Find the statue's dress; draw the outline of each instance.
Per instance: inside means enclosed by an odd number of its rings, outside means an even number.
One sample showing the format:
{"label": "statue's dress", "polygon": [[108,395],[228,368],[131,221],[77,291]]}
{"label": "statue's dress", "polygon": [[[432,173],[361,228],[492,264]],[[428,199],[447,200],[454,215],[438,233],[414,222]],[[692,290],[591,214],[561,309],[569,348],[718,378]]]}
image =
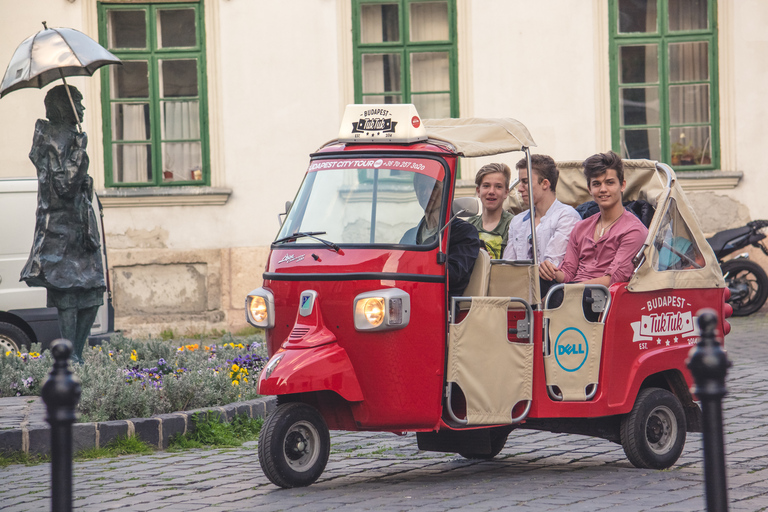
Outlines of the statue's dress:
{"label": "statue's dress", "polygon": [[72,125],[64,123],[53,123],[40,119],[36,124],[32,148],[29,157],[37,169],[38,183],[38,201],[34,239],[29,259],[21,273],[21,280],[32,286],[42,286],[48,289],[48,306],[63,309],[75,307],[79,309],[103,304],[103,295],[106,290],[97,220],[91,202],[93,191],[92,179],[87,173],[89,161],[86,151],[87,139],[84,133],[78,134]]}

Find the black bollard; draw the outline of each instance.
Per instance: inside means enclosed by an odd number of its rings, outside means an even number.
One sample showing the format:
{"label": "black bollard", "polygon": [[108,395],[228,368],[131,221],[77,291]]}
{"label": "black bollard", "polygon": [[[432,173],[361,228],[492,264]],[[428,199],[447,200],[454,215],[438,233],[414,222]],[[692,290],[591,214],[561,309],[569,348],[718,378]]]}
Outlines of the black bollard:
{"label": "black bollard", "polygon": [[52,455],[51,474],[51,511],[56,512],[72,512],[72,425],[76,418],[75,407],[81,397],[81,384],[72,374],[69,367],[69,359],[73,349],[72,343],[64,339],[57,339],[52,344],[50,350],[55,361],[52,369],[42,388],[42,397],[47,407],[48,414],[46,420],[51,426],[51,451]]}
{"label": "black bollard", "polygon": [[707,511],[727,511],[728,507],[724,450],[724,442],[722,408],[722,398],[726,395],[725,379],[727,371],[731,364],[726,353],[722,349],[715,336],[718,319],[716,312],[710,309],[704,309],[698,312],[698,323],[701,337],[699,343],[691,350],[687,364],[695,380],[695,392],[702,404],[703,420],[703,435],[705,488]]}

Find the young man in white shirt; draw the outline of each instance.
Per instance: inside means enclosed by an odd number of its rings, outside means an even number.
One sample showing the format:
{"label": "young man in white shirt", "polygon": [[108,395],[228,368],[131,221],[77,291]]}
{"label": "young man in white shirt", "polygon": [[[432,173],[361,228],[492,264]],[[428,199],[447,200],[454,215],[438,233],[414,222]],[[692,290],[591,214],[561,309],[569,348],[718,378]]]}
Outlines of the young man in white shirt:
{"label": "young man in white shirt", "polygon": [[[547,155],[533,154],[531,157],[533,184],[528,183],[526,158],[522,159],[515,165],[519,175],[519,183],[518,187],[523,203],[529,206],[531,194],[535,208],[535,218],[538,258],[540,263],[548,261],[557,266],[561,263],[565,255],[571,231],[575,225],[581,218],[574,208],[564,204],[556,199],[556,188],[559,176],[559,172],[553,159]],[[530,210],[514,217],[510,225],[507,245],[502,258],[509,260],[523,260],[532,259],[532,251],[530,217]]]}

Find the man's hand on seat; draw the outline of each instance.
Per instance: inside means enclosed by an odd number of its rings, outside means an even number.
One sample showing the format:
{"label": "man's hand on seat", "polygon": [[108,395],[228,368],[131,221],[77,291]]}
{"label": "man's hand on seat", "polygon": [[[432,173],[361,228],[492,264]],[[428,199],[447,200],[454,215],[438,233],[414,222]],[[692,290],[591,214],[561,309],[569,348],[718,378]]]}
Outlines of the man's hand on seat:
{"label": "man's hand on seat", "polygon": [[[540,277],[546,280],[551,281],[563,282],[564,274],[558,270],[557,266],[549,260],[546,260],[540,263],[539,272]],[[558,279],[558,274],[561,276]]]}

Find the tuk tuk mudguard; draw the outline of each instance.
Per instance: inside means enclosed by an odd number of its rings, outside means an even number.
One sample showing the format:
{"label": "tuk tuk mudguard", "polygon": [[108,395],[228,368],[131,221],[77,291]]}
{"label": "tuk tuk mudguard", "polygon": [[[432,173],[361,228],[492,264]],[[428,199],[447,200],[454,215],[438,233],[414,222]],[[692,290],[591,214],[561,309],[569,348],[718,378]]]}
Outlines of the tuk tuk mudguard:
{"label": "tuk tuk mudguard", "polygon": [[282,351],[277,354],[284,354],[268,378],[263,371],[259,381],[259,393],[267,395],[284,395],[323,391],[334,391],[347,401],[354,402],[363,400],[363,395],[352,364],[343,348],[336,343],[332,343],[309,349],[291,349]]}

